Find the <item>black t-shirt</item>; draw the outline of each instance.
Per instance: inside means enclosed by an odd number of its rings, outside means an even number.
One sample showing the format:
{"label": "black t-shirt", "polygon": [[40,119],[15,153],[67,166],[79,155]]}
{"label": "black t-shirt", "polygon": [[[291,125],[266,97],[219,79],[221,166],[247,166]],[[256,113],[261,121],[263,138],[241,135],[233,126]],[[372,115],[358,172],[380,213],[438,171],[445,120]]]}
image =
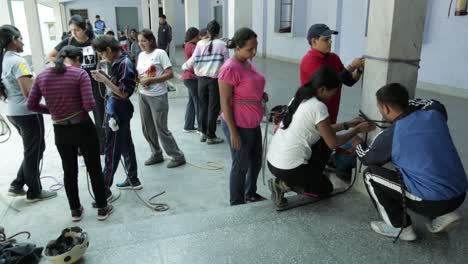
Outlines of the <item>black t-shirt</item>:
{"label": "black t-shirt", "polygon": [[65,46],[70,45],[81,48],[83,53],[83,60],[81,66],[81,68],[87,71],[90,76],[91,76],[90,71],[92,70],[96,70],[97,64],[97,55],[92,46],[91,43],[91,38],[84,42],[78,42],[75,38],[71,38],[70,42],[68,38],[59,43],[55,48],[55,50],[59,51]]}

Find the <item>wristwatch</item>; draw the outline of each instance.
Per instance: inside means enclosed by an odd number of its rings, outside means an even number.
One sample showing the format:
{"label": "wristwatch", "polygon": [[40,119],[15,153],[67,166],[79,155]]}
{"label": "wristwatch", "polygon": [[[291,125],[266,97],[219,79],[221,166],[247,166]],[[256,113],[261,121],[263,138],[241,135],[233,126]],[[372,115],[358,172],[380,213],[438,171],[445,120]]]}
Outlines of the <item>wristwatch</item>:
{"label": "wristwatch", "polygon": [[348,130],[349,128],[349,124],[346,122],[344,122],[343,125],[344,130]]}

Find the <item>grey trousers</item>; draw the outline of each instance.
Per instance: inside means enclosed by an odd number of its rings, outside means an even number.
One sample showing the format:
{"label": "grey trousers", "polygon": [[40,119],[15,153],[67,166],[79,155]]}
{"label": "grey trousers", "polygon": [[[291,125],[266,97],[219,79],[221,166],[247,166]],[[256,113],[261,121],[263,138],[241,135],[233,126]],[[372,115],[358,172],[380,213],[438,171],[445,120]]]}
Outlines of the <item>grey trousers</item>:
{"label": "grey trousers", "polygon": [[167,94],[159,96],[152,96],[140,95],[139,99],[140,113],[143,132],[144,136],[149,144],[154,157],[160,157],[163,155],[160,145],[161,144],[165,152],[175,160],[185,160],[184,154],[179,148],[174,138],[168,128],[168,113],[169,107]]}

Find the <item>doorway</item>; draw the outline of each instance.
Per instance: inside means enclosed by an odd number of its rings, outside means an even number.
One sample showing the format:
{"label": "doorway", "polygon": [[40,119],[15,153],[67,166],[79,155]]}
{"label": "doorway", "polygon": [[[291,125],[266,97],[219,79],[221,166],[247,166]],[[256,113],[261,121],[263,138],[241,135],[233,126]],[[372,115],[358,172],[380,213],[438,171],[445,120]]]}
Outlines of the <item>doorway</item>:
{"label": "doorway", "polygon": [[138,9],[137,7],[115,7],[116,20],[117,30],[125,30],[125,28],[128,24],[129,29],[135,29],[139,30],[139,26]]}

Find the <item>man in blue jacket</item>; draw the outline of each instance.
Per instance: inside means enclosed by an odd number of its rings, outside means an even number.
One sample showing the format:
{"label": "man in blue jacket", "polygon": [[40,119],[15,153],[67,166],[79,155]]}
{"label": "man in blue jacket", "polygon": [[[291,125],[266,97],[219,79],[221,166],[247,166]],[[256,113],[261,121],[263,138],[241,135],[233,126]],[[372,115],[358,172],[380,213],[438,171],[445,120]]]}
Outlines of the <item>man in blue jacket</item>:
{"label": "man in blue jacket", "polygon": [[[428,230],[433,233],[447,231],[461,221],[461,216],[454,211],[464,202],[468,185],[464,168],[451,138],[447,123],[447,114],[444,106],[435,100],[409,100],[408,90],[400,84],[392,83],[381,88],[376,94],[379,110],[385,120],[392,124],[378,135],[369,147],[358,136],[352,140],[358,157],[364,165],[368,166],[364,173],[365,186],[374,204],[384,221],[371,221],[371,228],[376,232],[382,235],[409,241],[416,239],[416,235],[412,227],[411,219],[406,212],[406,208],[427,217],[431,220],[427,225]],[[393,170],[383,167],[389,161],[397,168]]]}

